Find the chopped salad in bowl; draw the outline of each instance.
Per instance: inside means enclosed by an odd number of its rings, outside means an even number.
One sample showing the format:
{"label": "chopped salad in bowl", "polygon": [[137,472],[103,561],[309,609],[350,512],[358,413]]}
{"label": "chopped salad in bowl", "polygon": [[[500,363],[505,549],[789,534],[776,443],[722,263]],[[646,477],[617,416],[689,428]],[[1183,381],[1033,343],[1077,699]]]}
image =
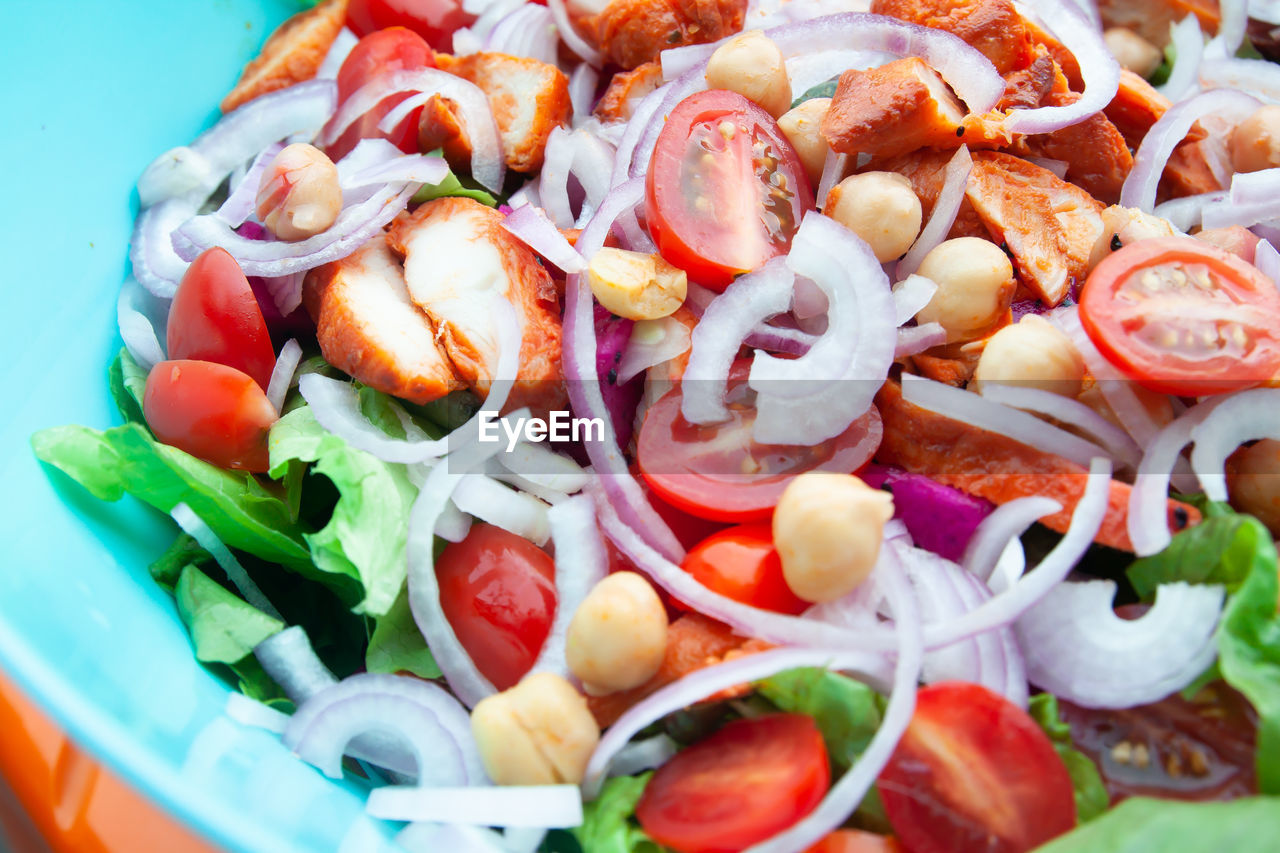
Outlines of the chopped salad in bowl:
{"label": "chopped salad in bowl", "polygon": [[1280,520],[1280,78],[1276,12],[1265,4],[982,0],[571,0],[324,0],[282,24],[244,71],[210,130],[156,157],[137,182],[141,205],[117,312],[123,346],[108,373],[124,425],[54,427],[32,436],[35,454],[107,501],[129,494],[172,516],[181,532],[150,573],[173,597],[198,659],[234,685],[225,713],[238,724],[270,730],[317,771],[366,786],[368,819],[395,821],[404,850],[805,851],[1253,850],[1280,830],[1280,588],[1274,539]]}

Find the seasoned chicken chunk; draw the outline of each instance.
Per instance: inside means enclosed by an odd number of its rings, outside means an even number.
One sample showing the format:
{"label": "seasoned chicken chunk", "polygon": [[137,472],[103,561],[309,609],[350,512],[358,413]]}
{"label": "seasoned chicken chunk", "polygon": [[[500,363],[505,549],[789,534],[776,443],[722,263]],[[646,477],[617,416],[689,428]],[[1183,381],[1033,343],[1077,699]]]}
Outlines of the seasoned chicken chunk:
{"label": "seasoned chicken chunk", "polygon": [[999,152],[975,152],[966,192],[967,198],[995,241],[1006,245],[1021,283],[1048,305],[1057,305],[1067,296],[1072,286],[1083,281],[1092,249],[1103,228],[1101,213],[1103,205],[1082,189],[1059,178],[1050,171],[1011,155]]}
{"label": "seasoned chicken chunk", "polygon": [[557,294],[550,276],[527,247],[501,227],[503,215],[471,199],[451,197],[432,201],[397,219],[389,230],[388,243],[403,258],[409,297],[430,316],[439,341],[459,376],[474,390],[485,396],[495,374],[499,353],[498,334],[492,308],[494,295],[505,298],[513,305],[523,325],[518,382],[511,400],[553,409],[565,397],[561,367],[561,325]]}
{"label": "seasoned chicken chunk", "polygon": [[872,0],[870,12],[953,33],[986,56],[1002,75],[1029,65],[1032,41],[1022,18],[1010,0]]}
{"label": "seasoned chicken chunk", "polygon": [[617,122],[629,120],[637,104],[646,96],[663,84],[663,77],[660,64],[656,62],[647,62],[630,71],[615,74],[604,94],[595,108],[594,113],[602,122]]}
{"label": "seasoned chicken chunk", "polygon": [[321,3],[288,19],[269,37],[258,56],[246,65],[237,84],[219,106],[224,114],[257,97],[313,78],[345,23],[348,0],[326,0]]}
{"label": "seasoned chicken chunk", "polygon": [[[1016,153],[1062,161],[1067,164],[1065,178],[1106,203],[1117,203],[1124,182],[1133,166],[1133,158],[1125,139],[1113,123],[1102,113],[1095,113],[1082,121],[1049,133],[1024,137],[1012,150]],[[1050,92],[1041,102],[1041,106],[1063,106],[1079,101],[1080,95],[1072,91]]]}
{"label": "seasoned chicken chunk", "polygon": [[663,50],[684,45],[711,43],[742,30],[748,0],[613,0],[597,15],[582,20],[583,30],[592,35],[601,52],[616,65],[628,70],[657,59]]}
{"label": "seasoned chicken chunk", "polygon": [[378,234],[352,255],[309,272],[303,292],[305,306],[316,323],[318,339],[323,355],[331,364],[374,389],[421,404],[435,400],[463,386],[441,348],[436,344],[434,331],[425,313],[410,300],[401,265],[388,246],[384,235]]}

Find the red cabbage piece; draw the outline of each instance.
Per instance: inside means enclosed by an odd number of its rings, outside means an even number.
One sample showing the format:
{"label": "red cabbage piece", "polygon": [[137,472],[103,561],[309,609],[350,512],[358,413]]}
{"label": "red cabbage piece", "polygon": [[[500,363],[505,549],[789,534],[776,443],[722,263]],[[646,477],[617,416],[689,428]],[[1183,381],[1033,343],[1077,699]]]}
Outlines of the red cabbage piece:
{"label": "red cabbage piece", "polygon": [[991,502],[937,482],[925,476],[894,467],[871,465],[860,475],[868,484],[877,488],[885,488],[893,494],[896,517],[905,524],[916,545],[957,562],[961,559],[977,525],[995,509]]}
{"label": "red cabbage piece", "polygon": [[617,370],[629,342],[634,325],[634,321],[613,315],[599,304],[594,304],[594,322],[597,338],[596,367],[605,404],[610,414],[619,446],[625,448],[629,442],[632,434],[635,415],[643,390],[642,381],[639,376],[626,383],[618,384]]}

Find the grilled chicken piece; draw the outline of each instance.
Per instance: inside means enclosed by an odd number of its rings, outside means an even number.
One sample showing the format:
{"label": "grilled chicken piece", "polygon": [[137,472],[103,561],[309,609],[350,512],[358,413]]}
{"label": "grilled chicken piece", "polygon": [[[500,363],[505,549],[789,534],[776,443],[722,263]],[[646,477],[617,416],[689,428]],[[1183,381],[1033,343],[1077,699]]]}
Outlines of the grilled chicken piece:
{"label": "grilled chicken piece", "polygon": [[1058,80],[1059,68],[1055,60],[1043,46],[1036,45],[1034,49],[1034,58],[1027,67],[1005,75],[1006,87],[1005,92],[994,108],[998,111],[1032,108],[1039,106],[1046,96],[1052,92]]}
{"label": "grilled chicken piece", "polygon": [[591,35],[605,57],[623,69],[630,70],[657,59],[662,50],[683,45],[711,43],[742,30],[748,0],[613,0],[597,15],[582,19],[582,29]]}
{"label": "grilled chicken piece", "polygon": [[556,67],[537,60],[498,53],[477,53],[462,57],[436,55],[439,68],[471,81],[486,93],[500,132],[507,166],[516,171],[528,173],[536,172],[542,164],[547,139],[552,129],[567,123],[572,114],[567,77]]}
{"label": "grilled chicken piece", "polygon": [[1072,286],[1084,280],[1091,251],[1104,227],[1100,216],[1103,205],[1082,189],[1059,178],[1049,171],[1012,155],[999,152],[975,152],[966,193],[967,198],[995,241],[1007,247],[1020,281],[1047,305],[1056,306],[1067,296]]}
{"label": "grilled chicken piece", "polygon": [[1136,149],[1152,126],[1171,107],[1171,102],[1142,77],[1126,69],[1122,69],[1117,93],[1104,110],[1105,115],[1109,118],[1121,133],[1130,147]]}
{"label": "grilled chicken piece", "polygon": [[429,99],[419,114],[418,146],[420,151],[431,151],[440,150],[455,172],[469,168],[472,150],[469,137],[461,121],[456,102],[440,94]]}
{"label": "grilled chicken piece", "polygon": [[313,78],[345,23],[348,0],[326,0],[315,7],[297,14],[287,20],[270,36],[257,57],[247,64],[237,84],[219,106],[224,114],[257,97]]}
{"label": "grilled chicken piece", "polygon": [[503,215],[471,199],[452,197],[435,200],[394,221],[388,233],[388,244],[403,258],[409,297],[430,316],[439,341],[461,379],[482,396],[486,395],[497,366],[499,347],[491,300],[494,295],[508,299],[524,326],[518,380],[508,408],[527,403],[550,410],[565,400],[561,365],[561,324],[557,293],[550,276],[527,247],[501,227]]}
{"label": "grilled chicken piece", "polygon": [[1010,141],[1008,135],[1000,131],[997,124],[981,116],[967,116],[963,107],[936,72],[919,58],[907,57],[867,71],[848,70],[841,75],[830,107],[821,124],[822,135],[837,153],[890,157],[923,148],[956,148],[963,144],[980,147],[997,147]]}
{"label": "grilled chicken piece", "polygon": [[663,77],[660,64],[656,62],[647,62],[630,71],[618,73],[614,75],[609,85],[594,111],[595,116],[605,123],[628,121],[638,102],[663,84]]}
{"label": "grilled chicken piece", "polygon": [[304,288],[304,302],[317,327],[317,336],[323,355],[331,364],[374,389],[420,404],[430,402],[464,386],[435,339],[435,333],[427,317],[409,298],[400,262],[387,246],[385,237],[380,233],[350,256],[315,269],[308,274]]}
{"label": "grilled chicken piece", "polygon": [[[926,149],[882,160],[873,160],[865,167],[865,171],[889,171],[901,174],[909,180],[922,205],[922,212],[925,222],[930,215],[945,182],[945,169],[954,152],[935,151]],[[962,199],[955,222],[948,234],[949,238],[963,237],[967,236],[988,239],[990,235],[968,199]]]}
{"label": "grilled chicken piece", "polygon": [[1030,63],[1032,40],[1023,19],[1010,0],[872,0],[870,12],[953,33],[989,58],[1001,75],[1026,67]]}
{"label": "grilled chicken piece", "polygon": [[[1025,137],[1010,150],[1016,153],[1067,162],[1065,178],[1106,203],[1117,203],[1124,182],[1133,166],[1133,157],[1123,135],[1103,113],[1096,113],[1078,123],[1049,133]],[[1064,106],[1078,101],[1081,95],[1070,91],[1049,93],[1041,102],[1041,106]]]}

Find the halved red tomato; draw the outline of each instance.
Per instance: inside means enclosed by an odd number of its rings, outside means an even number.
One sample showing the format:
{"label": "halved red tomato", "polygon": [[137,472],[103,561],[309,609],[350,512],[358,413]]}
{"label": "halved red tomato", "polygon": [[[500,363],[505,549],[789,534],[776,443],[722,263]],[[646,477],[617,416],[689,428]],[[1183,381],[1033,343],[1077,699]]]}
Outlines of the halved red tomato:
{"label": "halved red tomato", "polygon": [[903,846],[914,853],[1024,853],[1073,828],[1076,816],[1072,780],[1048,737],[1026,712],[983,686],[961,682],[941,682],[921,688],[910,724],[878,780],[878,787],[887,817]]}
{"label": "halved red tomato", "polygon": [[737,275],[757,268],[773,257],[786,252],[805,212],[815,207],[813,193],[795,150],[768,112],[740,94],[725,90],[708,90],[689,96],[672,110],[658,138],[646,178],[646,221],[663,258],[686,271],[692,280],[721,292]]}
{"label": "halved red tomato", "polygon": [[166,334],[168,354],[171,359],[208,361],[226,365],[248,374],[265,390],[274,369],[275,357],[264,316],[250,285],[237,262],[225,249],[214,247],[203,252],[192,262],[175,293],[167,322]]}
{"label": "halved red tomato", "polygon": [[[809,603],[797,597],[786,583],[779,556],[774,546],[771,525],[767,523],[755,523],[728,528],[710,536],[687,553],[681,567],[706,587],[729,598],[755,607],[795,615],[810,607]],[[673,599],[673,604],[680,609],[689,610],[682,602]]]}
{"label": "halved red tomato", "polygon": [[1104,356],[1126,375],[1152,391],[1187,396],[1221,393],[1262,383],[1280,374],[1280,289],[1255,267],[1221,248],[1188,236],[1141,240],[1110,254],[1090,274],[1082,291],[1078,315],[1086,332]]}
{"label": "halved red tomato", "polygon": [[210,362],[189,360],[170,360],[155,365],[147,377],[142,408],[147,423],[160,441],[220,467],[266,472],[269,462],[267,441],[270,428],[278,418],[278,414],[260,386],[250,376],[234,368]]}
{"label": "halved red tomato", "polygon": [[435,49],[448,52],[452,50],[452,36],[454,31],[475,21],[475,16],[465,11],[461,0],[350,0],[347,11],[347,23],[357,35],[364,36],[386,28],[403,27],[410,29],[427,41]]}
{"label": "halved red tomato", "polygon": [[809,849],[806,853],[902,853],[903,849],[895,838],[859,830],[842,829],[834,831]]}
{"label": "halved red tomato", "polygon": [[[435,67],[434,51],[419,34],[402,26],[383,25],[389,28],[372,31],[358,42],[344,61],[337,76],[338,102],[343,103],[364,85],[385,72]],[[336,161],[353,149],[361,138],[386,138],[407,154],[417,152],[418,120],[421,110],[415,110],[388,135],[377,129],[379,122],[408,95],[398,94],[384,99],[358,119],[326,152]]]}
{"label": "halved red tomato", "polygon": [[716,733],[678,753],[657,771],[648,783],[635,813],[644,831],[661,844],[682,853],[731,853],[745,849],[789,827],[817,807],[829,787],[830,773],[824,741],[812,718],[801,714],[777,714],[731,722]]}
{"label": "halved red tomato", "polygon": [[839,436],[814,446],[755,444],[750,435],[755,416],[754,394],[746,384],[750,361],[742,358],[731,368],[727,398],[731,419],[719,425],[693,426],[681,417],[682,393],[679,385],[655,403],[647,412],[637,440],[637,462],[644,479],[658,496],[681,510],[706,519],[735,522],[757,521],[769,518],[783,490],[794,477],[810,469],[852,473],[864,466],[880,444],[882,428],[878,411],[873,407]]}

